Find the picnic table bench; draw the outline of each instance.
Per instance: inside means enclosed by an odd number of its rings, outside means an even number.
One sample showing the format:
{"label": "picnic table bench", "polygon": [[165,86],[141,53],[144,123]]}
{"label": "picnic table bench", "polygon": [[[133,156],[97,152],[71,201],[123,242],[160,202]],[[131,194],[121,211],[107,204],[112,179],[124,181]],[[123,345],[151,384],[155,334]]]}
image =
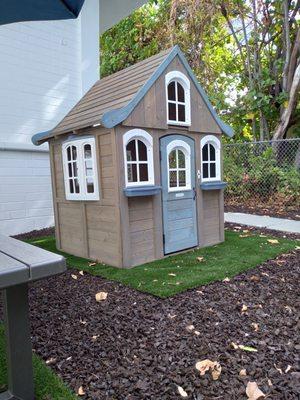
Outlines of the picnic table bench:
{"label": "picnic table bench", "polygon": [[66,263],[63,257],[12,238],[0,234],[0,290],[3,290],[4,319],[6,339],[7,365],[8,373],[8,390],[0,394],[0,400],[34,400],[33,370],[32,365],[32,350],[30,334],[28,293],[28,283],[37,280],[61,273],[66,270]]}

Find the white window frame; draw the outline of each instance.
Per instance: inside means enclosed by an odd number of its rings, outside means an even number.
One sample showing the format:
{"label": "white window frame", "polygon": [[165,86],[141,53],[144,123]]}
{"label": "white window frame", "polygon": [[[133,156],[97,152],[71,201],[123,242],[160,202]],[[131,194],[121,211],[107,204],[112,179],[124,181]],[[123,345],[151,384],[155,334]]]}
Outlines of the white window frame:
{"label": "white window frame", "polygon": [[[123,153],[124,159],[125,179],[125,183],[126,187],[132,187],[141,186],[154,185],[154,178],[153,155],[153,139],[151,135],[147,132],[141,129],[133,129],[126,132],[123,136]],[[147,149],[147,161],[134,161],[133,163],[139,164],[139,163],[148,165],[148,181],[128,182],[127,160],[126,147],[129,142],[134,139],[139,140],[144,143]],[[139,178],[139,173],[137,170],[137,175]]]}
{"label": "white window frame", "polygon": [[[166,100],[167,122],[169,125],[186,126],[191,126],[191,111],[190,88],[190,80],[182,72],[178,71],[172,71],[167,73],[165,77],[165,84]],[[185,96],[185,102],[180,102],[176,100],[168,100],[168,85],[173,81],[181,84],[184,90]],[[168,107],[169,103],[176,104],[176,120],[169,120],[169,116]],[[185,121],[178,121],[178,105],[185,105]],[[177,85],[175,85],[176,94],[177,92]],[[177,93],[176,96],[177,98]]]}
{"label": "white window frame", "polygon": [[[88,201],[92,201],[99,200],[99,188],[98,177],[97,162],[96,153],[95,138],[91,137],[87,137],[83,138],[77,139],[72,139],[65,142],[62,145],[63,164],[64,176],[65,192],[67,200]],[[77,153],[77,165],[78,173],[79,193],[70,193],[69,178],[68,164],[67,153],[67,148],[70,146],[75,146]],[[87,190],[85,168],[84,146],[88,143],[91,147],[91,156],[93,171],[92,175],[94,184],[94,193],[88,193]]]}
{"label": "white window frame", "polygon": [[[207,135],[202,138],[200,143],[201,159],[201,172],[202,182],[207,182],[220,181],[221,179],[221,148],[221,144],[220,140],[216,137],[212,135]],[[209,178],[204,178],[203,175],[203,164],[205,163],[209,165],[210,165],[210,161],[203,161],[203,148],[206,144],[210,144],[214,146],[215,150],[215,154],[216,158],[215,162],[216,166],[216,177],[212,178],[208,177]],[[207,169],[210,170],[210,168]],[[208,150],[209,152],[209,147]]]}
{"label": "white window frame", "polygon": [[[167,158],[168,180],[168,192],[174,192],[191,190],[191,147],[185,141],[178,139],[171,141],[167,146]],[[185,156],[185,163],[186,167],[181,169],[177,167],[176,169],[177,171],[184,170],[186,171],[186,185],[184,186],[170,187],[170,178],[169,157],[170,153],[176,149],[183,151],[183,152]],[[170,169],[173,170],[175,169]]]}

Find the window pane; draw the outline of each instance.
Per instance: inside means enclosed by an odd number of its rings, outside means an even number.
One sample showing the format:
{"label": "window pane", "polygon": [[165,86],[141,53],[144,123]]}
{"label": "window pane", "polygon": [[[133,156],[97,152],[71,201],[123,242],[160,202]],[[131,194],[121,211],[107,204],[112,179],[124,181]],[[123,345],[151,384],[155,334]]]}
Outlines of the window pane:
{"label": "window pane", "polygon": [[90,144],[86,144],[85,146],[84,144],[84,158],[90,158],[92,157],[91,150],[91,146]]}
{"label": "window pane", "polygon": [[128,164],[127,167],[128,178],[128,182],[137,182],[137,165],[135,164]]}
{"label": "window pane", "polygon": [[87,193],[94,193],[94,185],[93,178],[89,177],[86,182],[87,184]]}
{"label": "window pane", "polygon": [[168,103],[168,117],[170,121],[176,121],[176,105],[172,103]]}
{"label": "window pane", "polygon": [[178,167],[181,168],[185,168],[185,156],[182,150],[178,150]]}
{"label": "window pane", "polygon": [[178,121],[185,122],[185,106],[180,104],[178,106]]}
{"label": "window pane", "polygon": [[68,163],[68,176],[71,177],[73,176],[72,171],[72,163]]}
{"label": "window pane", "polygon": [[174,101],[176,100],[175,95],[175,82],[171,82],[168,86],[168,100],[174,100]]}
{"label": "window pane", "polygon": [[69,183],[70,193],[74,193],[74,186],[72,178],[70,181],[69,179]]}
{"label": "window pane", "polygon": [[133,140],[129,142],[126,147],[127,161],[136,161],[136,149],[135,140]]}
{"label": "window pane", "polygon": [[93,164],[92,159],[89,159],[85,161],[85,175],[88,176],[92,176],[93,174]]}
{"label": "window pane", "polygon": [[202,160],[204,161],[208,161],[208,144],[207,144],[203,146],[202,153]]}
{"label": "window pane", "polygon": [[209,145],[210,149],[210,159],[211,161],[215,161],[216,157],[215,159],[215,147],[211,144]]}
{"label": "window pane", "polygon": [[186,186],[186,171],[179,171],[179,185],[180,187],[185,186]]}
{"label": "window pane", "polygon": [[78,175],[78,173],[77,162],[74,162],[72,163],[73,167],[73,177],[77,177]]}
{"label": "window pane", "polygon": [[146,164],[141,164],[139,165],[140,181],[143,182],[148,181],[148,165]]}
{"label": "window pane", "polygon": [[77,150],[75,146],[73,146],[71,147],[72,155],[72,159],[75,160],[77,159]]}
{"label": "window pane", "polygon": [[203,163],[203,178],[207,178],[209,177],[208,172],[208,163]]}
{"label": "window pane", "polygon": [[215,162],[211,163],[210,164],[210,178],[215,178],[216,176],[216,166]]}
{"label": "window pane", "polygon": [[169,187],[177,187],[177,171],[170,171],[169,182]]}
{"label": "window pane", "polygon": [[178,97],[178,101],[181,102],[185,102],[185,95],[183,86],[178,82],[177,83]]}
{"label": "window pane", "polygon": [[138,153],[139,161],[147,161],[147,148],[146,146],[142,141],[138,140]]}
{"label": "window pane", "polygon": [[69,162],[71,159],[71,150],[69,146],[67,149],[67,158]]}
{"label": "window pane", "polygon": [[176,168],[176,150],[174,150],[170,152],[169,155],[169,168]]}
{"label": "window pane", "polygon": [[80,193],[79,184],[78,179],[74,179],[75,189],[75,193]]}

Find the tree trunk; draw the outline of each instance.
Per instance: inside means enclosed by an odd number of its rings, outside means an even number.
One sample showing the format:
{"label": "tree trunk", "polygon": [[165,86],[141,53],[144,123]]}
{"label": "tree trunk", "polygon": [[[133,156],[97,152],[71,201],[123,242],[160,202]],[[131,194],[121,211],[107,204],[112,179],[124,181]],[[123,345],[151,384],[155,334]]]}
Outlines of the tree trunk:
{"label": "tree trunk", "polygon": [[293,79],[291,86],[288,104],[286,108],[284,109],[282,114],[280,118],[280,121],[276,128],[273,136],[273,140],[277,140],[283,138],[288,128],[290,120],[294,111],[296,107],[299,95],[300,85],[300,62],[295,71]]}

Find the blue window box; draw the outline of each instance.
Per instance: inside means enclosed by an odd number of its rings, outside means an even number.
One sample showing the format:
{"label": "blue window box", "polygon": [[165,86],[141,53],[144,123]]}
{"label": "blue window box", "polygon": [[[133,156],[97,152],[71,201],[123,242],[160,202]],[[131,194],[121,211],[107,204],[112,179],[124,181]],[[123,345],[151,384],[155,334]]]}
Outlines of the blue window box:
{"label": "blue window box", "polygon": [[220,190],[224,189],[227,185],[227,183],[225,182],[218,181],[214,182],[209,182],[201,183],[200,186],[201,189],[206,191],[211,190]]}
{"label": "blue window box", "polygon": [[125,196],[128,197],[148,196],[156,195],[156,194],[160,193],[161,189],[161,186],[158,186],[152,185],[150,186],[146,186],[128,187],[123,189]]}

